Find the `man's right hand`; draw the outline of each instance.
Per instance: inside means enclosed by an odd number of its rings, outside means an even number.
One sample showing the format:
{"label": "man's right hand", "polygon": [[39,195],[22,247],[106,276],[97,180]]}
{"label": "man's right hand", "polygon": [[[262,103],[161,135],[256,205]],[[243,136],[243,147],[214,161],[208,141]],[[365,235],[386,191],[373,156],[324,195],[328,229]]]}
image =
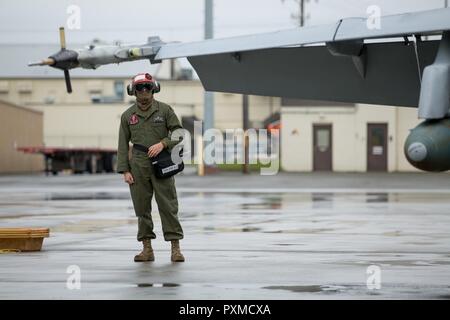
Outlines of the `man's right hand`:
{"label": "man's right hand", "polygon": [[131,173],[132,172],[125,172],[124,175],[124,181],[130,185],[134,183],[134,179]]}

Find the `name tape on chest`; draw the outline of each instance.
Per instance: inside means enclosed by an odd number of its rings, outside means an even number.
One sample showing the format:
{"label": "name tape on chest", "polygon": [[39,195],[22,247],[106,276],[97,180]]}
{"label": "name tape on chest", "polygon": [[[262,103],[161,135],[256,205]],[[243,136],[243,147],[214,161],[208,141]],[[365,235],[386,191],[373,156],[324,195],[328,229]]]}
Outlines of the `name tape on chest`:
{"label": "name tape on chest", "polygon": [[158,115],[154,117],[153,122],[156,123],[164,123],[164,117],[163,117],[159,115]]}

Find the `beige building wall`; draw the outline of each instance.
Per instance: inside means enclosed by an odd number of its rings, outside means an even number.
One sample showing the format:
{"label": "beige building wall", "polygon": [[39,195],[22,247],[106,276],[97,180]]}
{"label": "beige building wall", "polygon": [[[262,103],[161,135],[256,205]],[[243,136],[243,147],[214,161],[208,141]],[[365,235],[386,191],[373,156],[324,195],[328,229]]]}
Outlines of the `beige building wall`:
{"label": "beige building wall", "polygon": [[0,101],[0,173],[38,172],[44,170],[44,159],[42,155],[25,154],[16,150],[16,147],[37,146],[42,145],[43,141],[43,114],[40,112],[17,106],[8,102]]}
{"label": "beige building wall", "polygon": [[388,154],[387,163],[387,171],[419,171],[408,163],[403,154],[403,145],[409,132],[413,128],[420,122],[417,118],[417,108],[401,108],[385,106],[373,106],[360,104],[353,107],[282,107],[281,118],[282,127],[281,134],[281,167],[287,171],[313,171],[313,124],[332,124],[332,163],[333,171],[340,172],[367,172],[367,123],[387,123],[388,129],[387,149]]}

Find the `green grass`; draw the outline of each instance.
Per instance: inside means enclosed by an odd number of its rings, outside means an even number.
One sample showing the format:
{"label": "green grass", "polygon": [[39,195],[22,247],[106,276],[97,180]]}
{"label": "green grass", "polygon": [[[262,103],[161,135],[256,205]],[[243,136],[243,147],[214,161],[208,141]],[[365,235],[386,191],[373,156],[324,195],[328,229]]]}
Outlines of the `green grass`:
{"label": "green grass", "polygon": [[[229,171],[242,171],[243,169],[243,164],[218,164],[217,166],[220,170]],[[270,165],[275,165],[273,166],[279,165],[278,160],[274,160],[275,163],[270,163],[267,165],[263,164],[258,161],[258,163],[248,165],[250,171],[258,171],[262,168],[268,168],[272,166]]]}

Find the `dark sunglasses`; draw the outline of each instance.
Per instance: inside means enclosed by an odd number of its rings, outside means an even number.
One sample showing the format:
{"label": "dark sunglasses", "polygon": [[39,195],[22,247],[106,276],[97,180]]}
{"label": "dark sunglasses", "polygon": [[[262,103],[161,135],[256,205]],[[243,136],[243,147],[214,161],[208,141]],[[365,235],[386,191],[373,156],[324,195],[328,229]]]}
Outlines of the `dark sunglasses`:
{"label": "dark sunglasses", "polygon": [[145,87],[148,91],[151,91],[153,89],[153,85],[150,83],[140,83],[142,84],[137,84],[136,86],[136,90],[139,91],[143,91]]}

